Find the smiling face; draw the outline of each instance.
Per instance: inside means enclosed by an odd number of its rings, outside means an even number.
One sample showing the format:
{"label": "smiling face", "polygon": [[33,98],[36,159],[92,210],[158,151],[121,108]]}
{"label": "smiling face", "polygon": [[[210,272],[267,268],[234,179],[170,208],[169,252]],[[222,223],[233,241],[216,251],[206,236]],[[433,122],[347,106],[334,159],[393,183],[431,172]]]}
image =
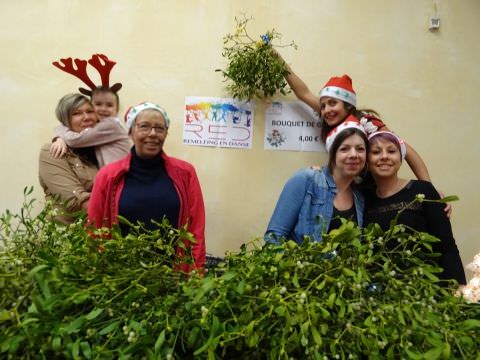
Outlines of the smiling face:
{"label": "smiling face", "polygon": [[332,97],[326,96],[320,97],[320,114],[326,123],[331,127],[337,126],[339,124],[344,121],[349,114],[347,110],[343,101]]}
{"label": "smiling face", "polygon": [[359,175],[365,166],[367,146],[364,138],[356,133],[345,138],[338,147],[335,153],[335,161],[332,172],[337,175],[342,177],[353,178]]}
{"label": "smiling face", "polygon": [[396,176],[402,163],[401,153],[399,147],[393,142],[387,139],[377,136],[370,143],[370,147],[368,155],[368,166],[374,178],[383,177],[381,178]]}
{"label": "smiling face", "polygon": [[95,126],[98,120],[97,115],[92,105],[88,102],[84,102],[79,106],[73,110],[69,121],[70,129],[75,132],[80,132],[87,128],[91,128]]}
{"label": "smiling face", "polygon": [[168,129],[165,120],[160,112],[156,110],[149,109],[141,112],[137,117],[131,129],[131,136],[135,146],[136,154],[141,158],[148,159],[159,155],[162,151],[164,142],[168,133]]}
{"label": "smiling face", "polygon": [[92,102],[100,120],[105,118],[117,116],[118,112],[118,102],[117,98],[113,92],[109,91],[97,91],[92,94]]}

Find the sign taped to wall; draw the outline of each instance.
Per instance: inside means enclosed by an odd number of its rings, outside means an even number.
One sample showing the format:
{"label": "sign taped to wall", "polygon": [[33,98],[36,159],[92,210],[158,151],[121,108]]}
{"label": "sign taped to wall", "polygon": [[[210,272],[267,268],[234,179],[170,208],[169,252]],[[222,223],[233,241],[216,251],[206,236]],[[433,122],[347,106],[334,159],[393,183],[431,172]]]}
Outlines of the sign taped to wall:
{"label": "sign taped to wall", "polygon": [[202,97],[189,96],[185,98],[185,113],[183,131],[183,143],[189,145],[221,147],[224,148],[245,148],[250,149],[252,146],[254,113],[252,104],[249,102],[243,102],[228,98]]}
{"label": "sign taped to wall", "polygon": [[269,150],[311,151],[325,151],[325,148],[321,140],[320,133],[321,122],[317,113],[303,102],[298,101],[278,102],[273,102],[266,110],[265,117],[265,126],[264,149]]}

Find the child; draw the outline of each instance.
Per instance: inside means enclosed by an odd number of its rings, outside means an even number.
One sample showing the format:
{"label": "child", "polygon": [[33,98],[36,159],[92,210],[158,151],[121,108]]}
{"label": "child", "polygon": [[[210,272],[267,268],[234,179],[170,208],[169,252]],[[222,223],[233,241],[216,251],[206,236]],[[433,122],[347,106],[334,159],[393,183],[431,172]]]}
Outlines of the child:
{"label": "child", "polygon": [[[97,86],[90,80],[86,71],[87,61],[79,59],[74,59],[78,69],[74,69],[71,58],[65,59],[61,59],[63,66],[56,62],[53,65],[63,70],[76,76],[85,82],[91,89],[79,88],[80,92],[90,97],[99,121],[95,127],[88,128],[79,133],[73,132],[67,127],[62,125],[57,127],[55,130],[56,137],[50,148],[51,155],[57,158],[62,157],[68,149],[67,147],[80,148],[94,146],[97,159],[100,167],[117,160],[127,155],[131,147],[128,135],[119,118],[117,117],[119,109],[119,98],[117,92],[121,89],[122,85],[118,82],[111,87],[109,85],[109,74],[115,63],[107,58],[105,55],[98,54],[94,54],[88,63],[97,69],[101,76],[102,82],[102,86]],[[100,59],[105,62],[102,66]]]}

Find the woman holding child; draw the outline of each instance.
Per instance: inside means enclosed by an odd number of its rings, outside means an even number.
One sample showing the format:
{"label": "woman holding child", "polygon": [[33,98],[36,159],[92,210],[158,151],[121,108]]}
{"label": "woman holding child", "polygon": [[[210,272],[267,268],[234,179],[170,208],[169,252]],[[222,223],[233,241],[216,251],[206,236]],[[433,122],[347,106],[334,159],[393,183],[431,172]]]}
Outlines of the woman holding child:
{"label": "woman holding child", "polygon": [[[55,129],[55,138],[50,148],[51,155],[56,158],[60,158],[67,152],[68,148],[77,148],[94,147],[99,167],[119,159],[127,155],[131,146],[126,130],[118,117],[120,102],[118,92],[122,87],[122,83],[116,83],[110,87],[110,71],[116,63],[103,54],[93,54],[89,60],[67,58],[57,62],[52,62],[54,66],[81,79],[90,89],[80,87],[79,91],[83,94],[90,97],[91,101],[99,120],[96,126],[84,129],[80,132],[71,131],[68,127],[61,125]],[[99,71],[102,81],[102,85],[95,85],[86,72],[87,63]],[[78,68],[73,67],[74,62]]]}
{"label": "woman holding child", "polygon": [[[68,58],[53,62],[54,66],[81,79],[90,89],[78,88],[82,94],[70,94],[63,97],[59,102],[56,109],[56,115],[61,124],[55,130],[55,137],[51,144],[43,146],[40,153],[39,166],[39,178],[47,199],[54,199],[59,213],[55,219],[66,224],[73,222],[78,212],[86,212],[94,178],[98,168],[127,155],[131,146],[125,129],[117,117],[119,106],[119,98],[117,93],[123,86],[119,83],[109,86],[109,80],[110,72],[116,63],[103,54],[93,54],[89,60],[76,59]],[[88,63],[97,69],[101,77],[102,84],[98,86],[90,79],[87,73]]]}
{"label": "woman holding child", "polygon": [[[98,169],[98,164],[93,147],[73,148],[68,149],[65,155],[59,158],[52,156],[50,149],[51,144],[45,144],[41,149],[39,159],[39,179],[47,200],[53,200],[59,213],[55,219],[62,223],[67,224],[75,220],[75,212],[87,210],[94,179]],[[69,94],[61,98],[56,108],[56,115],[61,124],[74,133],[79,133],[96,125],[99,119],[89,99],[80,94]]]}

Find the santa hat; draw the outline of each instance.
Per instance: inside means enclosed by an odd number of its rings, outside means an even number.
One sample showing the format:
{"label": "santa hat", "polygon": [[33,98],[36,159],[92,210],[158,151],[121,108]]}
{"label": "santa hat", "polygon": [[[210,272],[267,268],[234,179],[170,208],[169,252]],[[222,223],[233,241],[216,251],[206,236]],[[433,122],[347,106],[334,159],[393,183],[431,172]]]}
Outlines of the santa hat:
{"label": "santa hat", "polygon": [[148,109],[158,110],[162,115],[165,121],[167,129],[169,128],[170,120],[165,110],[160,106],[156,104],[149,102],[142,102],[142,103],[128,108],[124,116],[128,130],[130,130],[135,120],[140,113],[141,112]]}
{"label": "santa hat", "polygon": [[400,150],[402,160],[404,160],[407,152],[405,142],[399,137],[395,134],[391,132],[387,131],[378,131],[371,133],[368,137],[369,142],[375,137],[381,135],[386,135],[385,138],[393,142],[394,141]]}
{"label": "santa hat", "polygon": [[340,77],[331,77],[328,81],[324,86],[320,92],[320,98],[326,96],[339,99],[352,105],[356,107],[356,95],[352,85],[352,79],[348,75],[344,75]]}
{"label": "santa hat", "polygon": [[352,128],[357,129],[364,133],[366,135],[365,129],[364,128],[360,123],[354,116],[350,115],[345,121],[337,126],[329,132],[327,136],[325,145],[327,152],[330,152],[330,150],[338,135],[345,130],[348,129]]}

